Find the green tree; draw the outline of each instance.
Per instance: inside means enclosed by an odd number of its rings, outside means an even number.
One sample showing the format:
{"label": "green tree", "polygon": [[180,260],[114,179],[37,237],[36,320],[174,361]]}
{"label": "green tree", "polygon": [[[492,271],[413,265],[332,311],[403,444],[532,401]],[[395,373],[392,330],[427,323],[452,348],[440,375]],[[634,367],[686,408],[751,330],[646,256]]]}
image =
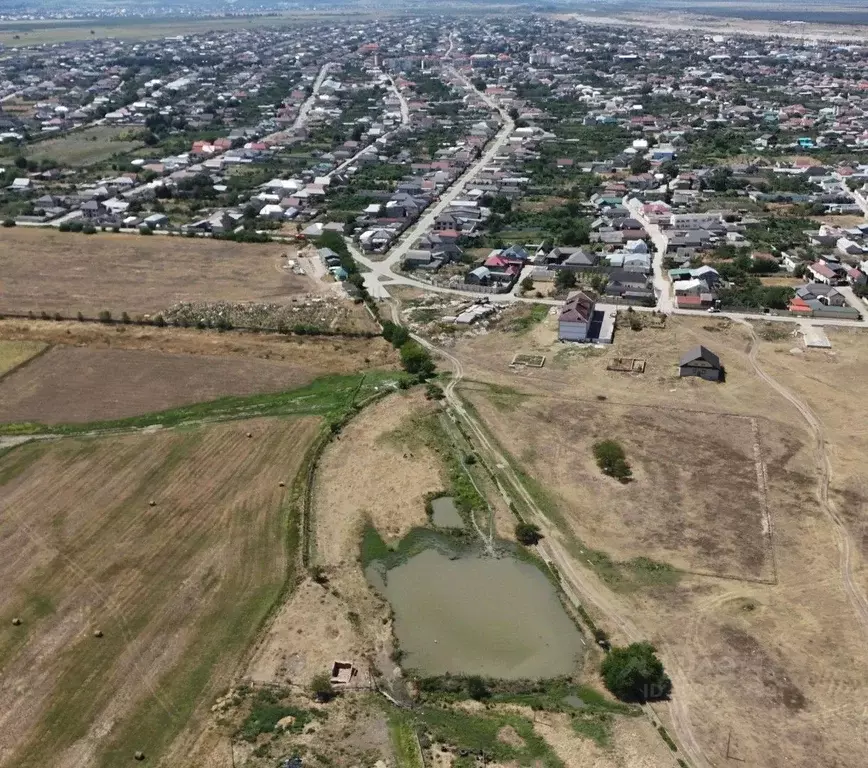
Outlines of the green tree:
{"label": "green tree", "polygon": [[387,320],[382,323],[382,336],[394,346],[399,349],[411,339],[408,331],[405,327],[398,325],[391,321]]}
{"label": "green tree", "polygon": [[555,286],[560,291],[567,291],[576,287],[577,281],[575,274],[571,270],[562,269],[557,271],[555,278]]}
{"label": "green tree", "polygon": [[659,169],[661,173],[672,179],[676,178],[680,173],[680,169],[677,163],[673,159],[662,163]]}
{"label": "green tree", "polygon": [[630,169],[631,173],[638,175],[639,174],[645,173],[651,169],[651,161],[638,154],[631,160]]}
{"label": "green tree", "polygon": [[672,684],[656,654],[655,648],[649,643],[642,642],[623,647],[613,648],[603,661],[601,667],[601,672],[605,685],[615,696],[624,701],[642,702],[667,698],[671,692]]}
{"label": "green tree", "polygon": [[516,539],[522,544],[528,546],[536,545],[543,537],[538,526],[534,524],[525,522],[521,522],[516,525],[515,530]]}
{"label": "green tree", "polygon": [[632,471],[626,459],[626,455],[620,444],[612,440],[603,440],[593,445],[593,452],[597,463],[603,473],[617,479],[623,483],[628,483],[632,476]]}
{"label": "green tree", "polygon": [[431,375],[435,369],[435,364],[428,351],[416,342],[412,341],[408,341],[400,348],[400,352],[402,365],[407,372],[414,375],[425,376]]}
{"label": "green tree", "polygon": [[522,280],[521,285],[522,290],[526,291],[532,291],[534,287],[534,283],[531,277],[529,276]]}
{"label": "green tree", "polygon": [[511,212],[512,206],[511,201],[505,196],[500,195],[493,198],[490,207],[493,213],[504,214]]}
{"label": "green tree", "polygon": [[591,275],[589,282],[595,292],[602,294],[607,286],[609,279],[607,275],[603,273],[595,273]]}
{"label": "green tree", "polygon": [[442,388],[437,384],[433,382],[429,382],[426,386],[425,395],[426,399],[438,401],[444,399],[445,394]]}
{"label": "green tree", "polygon": [[489,697],[490,693],[483,679],[478,676],[472,676],[467,678],[467,690],[470,697],[476,700],[481,700]]}
{"label": "green tree", "polygon": [[335,693],[328,674],[322,673],[315,676],[311,682],[310,690],[314,699],[321,703],[325,703],[334,698]]}
{"label": "green tree", "polygon": [[27,168],[27,159],[23,156],[16,157],[14,163],[17,169],[23,169]]}

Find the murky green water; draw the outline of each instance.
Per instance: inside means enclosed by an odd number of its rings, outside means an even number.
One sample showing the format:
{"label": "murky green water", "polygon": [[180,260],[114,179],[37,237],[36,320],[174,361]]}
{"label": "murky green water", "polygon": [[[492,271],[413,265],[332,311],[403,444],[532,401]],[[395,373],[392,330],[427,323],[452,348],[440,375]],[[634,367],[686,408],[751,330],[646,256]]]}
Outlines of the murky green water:
{"label": "murky green water", "polygon": [[463,529],[465,525],[464,521],[459,512],[452,497],[440,497],[431,501],[432,517],[432,522],[436,527],[445,528],[452,528]]}
{"label": "murky green water", "polygon": [[452,559],[435,549],[427,549],[388,571],[383,578],[371,579],[390,601],[395,614],[395,632],[405,656],[404,666],[427,675],[470,674],[509,679],[554,677],[574,673],[582,653],[581,635],[564,610],[551,584],[534,565],[509,557],[495,558],[470,555]]}

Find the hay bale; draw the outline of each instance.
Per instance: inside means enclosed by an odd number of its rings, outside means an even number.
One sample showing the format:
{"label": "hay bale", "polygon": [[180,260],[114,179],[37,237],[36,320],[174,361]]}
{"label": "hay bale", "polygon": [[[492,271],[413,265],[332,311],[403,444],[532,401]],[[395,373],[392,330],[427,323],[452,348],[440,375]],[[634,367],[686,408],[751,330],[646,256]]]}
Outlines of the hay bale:
{"label": "hay bale", "polygon": [[284,486],[285,488],[285,482],[281,481],[279,483],[279,487],[283,488]]}
{"label": "hay bale", "polygon": [[15,616],[12,620],[12,624],[15,626],[20,626],[22,623],[21,619]]}
{"label": "hay bale", "polygon": [[136,751],[134,754],[134,759],[138,761],[143,761],[145,758],[145,754],[141,751]]}
{"label": "hay bale", "polygon": [[103,637],[103,633],[100,629],[96,629],[93,633],[94,638],[101,638]]}
{"label": "hay bale", "polygon": [[247,432],[247,438],[252,438],[253,436],[252,432]]}
{"label": "hay bale", "polygon": [[149,502],[149,506],[151,507],[155,507],[156,505],[156,501],[152,499]]}

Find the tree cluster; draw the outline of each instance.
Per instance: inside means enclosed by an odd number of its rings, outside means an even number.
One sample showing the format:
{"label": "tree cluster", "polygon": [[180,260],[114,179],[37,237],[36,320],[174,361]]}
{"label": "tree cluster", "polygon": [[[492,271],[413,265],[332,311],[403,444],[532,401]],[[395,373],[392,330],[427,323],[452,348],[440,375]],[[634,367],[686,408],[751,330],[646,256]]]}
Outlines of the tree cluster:
{"label": "tree cluster", "polygon": [[656,650],[649,642],[632,643],[626,647],[615,647],[606,656],[602,663],[601,672],[605,685],[615,696],[624,701],[637,702],[665,699],[670,695],[672,687],[671,680],[665,672],[662,663],[656,655]]}
{"label": "tree cluster", "polygon": [[605,440],[594,444],[593,451],[596,461],[603,473],[617,479],[623,483],[629,482],[632,477],[632,471],[626,459],[626,455],[620,444],[612,440]]}
{"label": "tree cluster", "polygon": [[435,364],[428,351],[418,343],[410,338],[410,335],[406,328],[387,320],[383,324],[382,336],[399,350],[402,365],[405,371],[422,379],[430,377],[435,372]]}

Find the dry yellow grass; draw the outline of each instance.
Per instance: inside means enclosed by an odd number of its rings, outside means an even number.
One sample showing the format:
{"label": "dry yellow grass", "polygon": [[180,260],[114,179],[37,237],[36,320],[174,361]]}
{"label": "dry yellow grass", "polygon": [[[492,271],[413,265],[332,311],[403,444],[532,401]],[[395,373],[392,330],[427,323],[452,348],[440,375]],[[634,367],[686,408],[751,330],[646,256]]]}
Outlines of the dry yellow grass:
{"label": "dry yellow grass", "polygon": [[351,422],[338,440],[327,448],[320,462],[314,497],[314,539],[317,562],[327,565],[354,563],[359,553],[361,532],[368,518],[386,539],[395,542],[413,527],[425,524],[425,494],[445,488],[439,461],[431,451],[410,435],[395,439],[393,435],[407,428],[411,417],[431,409],[419,392],[410,395],[394,396],[372,406]]}
{"label": "dry yellow grass", "polygon": [[[676,318],[663,330],[619,331],[611,349],[558,345],[550,319],[521,337],[495,334],[459,342],[454,349],[470,378],[510,388],[490,396],[472,392],[496,437],[551,495],[567,529],[617,559],[643,554],[683,566],[700,558],[728,578],[682,575],[674,584],[652,580],[643,589],[606,591],[619,615],[630,617],[642,635],[658,645],[675,680],[675,707],[654,706],[670,733],[694,739],[710,765],[724,765],[728,754],[746,765],[768,768],[861,765],[868,743],[862,723],[868,666],[864,645],[866,626],[844,590],[844,570],[850,570],[863,596],[868,589],[864,564],[868,475],[862,466],[868,439],[854,412],[868,369],[868,337],[858,332],[831,332],[832,352],[804,351],[792,336],[760,342],[758,364],[814,410],[826,441],[832,469],[831,496],[849,529],[852,565],[844,568],[834,525],[821,504],[821,475],[813,432],[795,407],[754,373],[747,355],[751,343],[748,329],[714,318]],[[749,556],[753,542],[743,526],[757,527],[751,490],[741,417],[756,418],[763,441],[775,564],[771,579],[764,560],[761,584]],[[595,432],[622,440],[638,471],[634,490],[595,477],[586,452]],[[698,342],[719,354],[728,371],[723,385],[677,378],[677,358]],[[546,368],[512,371],[507,367],[516,350],[547,355]],[[644,375],[606,371],[613,357],[636,357],[647,361]],[[626,639],[606,614],[589,604],[590,613],[622,644]],[[697,415],[693,411],[735,414],[740,418]],[[590,572],[587,577],[605,591],[605,582]],[[708,534],[707,547],[696,547],[702,531]],[[673,486],[686,492],[666,497]],[[581,557],[573,557],[578,566],[590,567]]]}
{"label": "dry yellow grass", "polygon": [[36,341],[0,341],[0,376],[6,374],[41,352],[46,348],[46,344]]}
{"label": "dry yellow grass", "polygon": [[[113,766],[127,762],[138,749],[156,763],[182,731],[194,738],[217,692],[231,680],[235,667],[283,588],[287,573],[287,522],[282,481],[291,481],[318,426],[317,419],[265,420],[100,439],[74,439],[22,446],[0,457],[0,524],[5,533],[0,544],[0,675],[7,693],[0,711],[0,764],[3,768]],[[10,624],[13,616],[22,618],[21,627]]]}
{"label": "dry yellow grass", "polygon": [[284,244],[241,244],[217,240],[159,236],[147,237],[102,233],[90,236],[47,229],[18,227],[4,231],[0,251],[3,267],[0,312],[12,313],[45,312],[73,317],[80,311],[91,317],[103,310],[110,310],[117,318],[125,311],[131,314],[160,312],[180,301],[259,301],[287,303],[294,297],[321,290],[310,277],[294,275],[280,267],[280,256],[289,249]]}

